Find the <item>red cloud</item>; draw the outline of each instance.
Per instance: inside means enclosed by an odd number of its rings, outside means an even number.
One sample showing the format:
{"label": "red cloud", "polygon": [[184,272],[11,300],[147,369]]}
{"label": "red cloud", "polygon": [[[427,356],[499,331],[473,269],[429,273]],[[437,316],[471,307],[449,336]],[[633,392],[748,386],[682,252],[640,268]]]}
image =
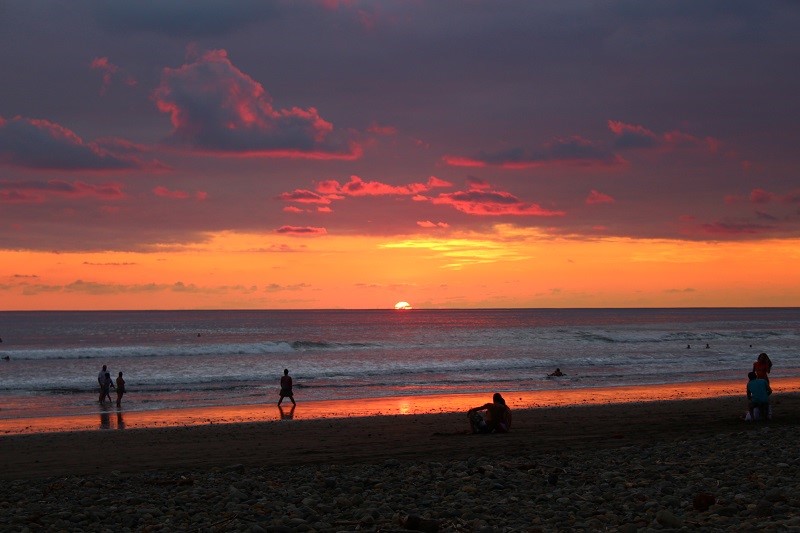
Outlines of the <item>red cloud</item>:
{"label": "red cloud", "polygon": [[294,190],[296,191],[281,194],[277,198],[284,201],[290,201],[302,203],[321,204],[326,205],[331,203],[331,200],[312,191],[301,189]]}
{"label": "red cloud", "polygon": [[405,185],[395,186],[376,181],[365,181],[357,176],[351,176],[350,181],[344,184],[340,184],[335,180],[326,180],[318,185],[317,190],[329,194],[335,194],[354,197],[363,196],[382,196],[387,195],[410,196],[416,195],[422,192],[426,192],[434,188],[451,187],[450,183],[432,176],[426,183],[413,183]]}
{"label": "red cloud", "polygon": [[110,86],[114,78],[121,78],[123,83],[129,86],[136,85],[136,80],[131,76],[126,73],[119,67],[111,63],[107,57],[99,57],[92,60],[90,67],[94,70],[100,70],[103,74],[103,82],[100,91],[101,96],[105,94]]}
{"label": "red cloud", "polygon": [[242,72],[231,63],[225,50],[215,50],[206,53],[193,62],[176,69],[164,68],[161,84],[153,94],[159,110],[170,114],[173,127],[172,140],[201,151],[223,155],[314,158],[319,159],[354,159],[360,156],[360,148],[335,134],[333,125],[323,119],[315,108],[276,109],[261,84]]}
{"label": "red cloud", "polygon": [[494,166],[507,169],[523,169],[551,165],[567,164],[585,166],[609,166],[623,164],[623,160],[614,154],[603,149],[597,144],[577,136],[556,139],[544,145],[541,149],[532,151],[519,147],[504,151],[489,153],[482,153],[473,157],[447,156],[443,158],[446,163],[452,166],[479,167]]}
{"label": "red cloud", "polygon": [[323,235],[327,234],[327,230],[325,228],[315,227],[304,227],[290,226],[286,225],[281,227],[276,230],[277,233],[295,235],[299,235],[303,236],[307,235],[311,236],[318,235]]}
{"label": "red cloud", "polygon": [[97,185],[93,185],[78,181],[71,183],[62,180],[36,181],[14,181],[0,180],[0,201],[7,203],[41,203],[52,197],[73,198],[71,199],[91,197],[106,200],[118,200],[125,197],[120,184],[112,183]]}
{"label": "red cloud", "polygon": [[752,190],[749,196],[750,202],[754,204],[763,204],[771,202],[774,198],[774,194],[763,189],[757,188]]}
{"label": "red cloud", "polygon": [[185,199],[189,198],[190,194],[188,192],[180,190],[170,190],[167,188],[162,186],[158,186],[153,189],[153,193],[157,196],[162,197],[176,199]]}
{"label": "red cloud", "polygon": [[606,203],[614,203],[615,199],[609,195],[599,192],[595,190],[592,190],[587,198],[586,197],[585,203],[588,205],[592,205]]}
{"label": "red cloud", "polygon": [[5,164],[29,168],[69,170],[103,170],[107,171],[135,169],[158,166],[158,164],[146,164],[131,154],[137,149],[136,145],[118,140],[105,140],[93,142],[86,142],[69,129],[46,120],[25,118],[17,116],[9,120],[0,117],[0,164]]}
{"label": "red cloud", "polygon": [[453,193],[441,194],[437,197],[430,199],[432,203],[439,205],[449,205],[462,212],[474,215],[487,216],[501,216],[505,215],[524,216],[563,216],[566,212],[545,209],[534,203],[525,203],[510,193],[502,191],[493,191],[486,188],[481,184],[480,188],[471,188],[466,191],[461,191]]}
{"label": "red cloud", "polygon": [[417,225],[424,228],[448,228],[449,224],[445,222],[439,222],[435,223],[427,220],[423,221],[417,221]]}

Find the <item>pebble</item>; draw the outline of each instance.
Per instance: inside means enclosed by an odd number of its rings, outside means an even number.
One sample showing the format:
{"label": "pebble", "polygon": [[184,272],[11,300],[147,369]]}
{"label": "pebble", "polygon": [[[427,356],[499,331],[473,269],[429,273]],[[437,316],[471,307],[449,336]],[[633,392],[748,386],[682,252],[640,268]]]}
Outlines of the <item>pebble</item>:
{"label": "pebble", "polygon": [[774,426],[767,432],[737,432],[634,447],[587,450],[556,450],[551,457],[543,453],[479,456],[453,461],[398,460],[347,465],[304,465],[258,468],[235,464],[225,468],[125,473],[3,482],[0,487],[0,531],[180,531],[184,530],[272,532],[401,531],[484,531],[488,532],[592,530],[643,531],[733,530],[788,531],[800,528],[800,461],[786,450],[786,443],[798,442],[799,429],[791,426]]}

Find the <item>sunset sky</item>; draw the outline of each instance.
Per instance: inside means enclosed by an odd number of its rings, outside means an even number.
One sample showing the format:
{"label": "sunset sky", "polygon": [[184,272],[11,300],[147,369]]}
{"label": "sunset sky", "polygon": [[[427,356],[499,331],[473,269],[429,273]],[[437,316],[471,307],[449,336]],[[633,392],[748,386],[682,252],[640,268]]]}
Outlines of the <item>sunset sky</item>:
{"label": "sunset sky", "polygon": [[532,307],[798,306],[800,295],[800,3],[785,1],[505,1],[191,0],[118,2],[38,0],[0,3],[0,309],[391,308],[400,300],[416,308]]}

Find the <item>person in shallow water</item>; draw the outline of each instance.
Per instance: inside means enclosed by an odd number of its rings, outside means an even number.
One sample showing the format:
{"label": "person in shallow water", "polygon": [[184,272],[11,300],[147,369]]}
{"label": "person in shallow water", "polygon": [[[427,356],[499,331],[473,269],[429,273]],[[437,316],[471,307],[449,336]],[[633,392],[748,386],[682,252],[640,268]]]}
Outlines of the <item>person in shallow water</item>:
{"label": "person in shallow water", "polygon": [[549,377],[560,377],[565,375],[561,372],[560,368],[556,368],[556,370],[550,374],[549,373]]}
{"label": "person in shallow water", "polygon": [[279,407],[285,397],[289,397],[293,405],[296,405],[293,395],[292,386],[293,388],[292,378],[287,374],[289,373],[288,369],[284,369],[284,374],[281,378],[280,383],[281,388],[280,391],[280,398],[278,402]]}
{"label": "person in shallow water", "polygon": [[498,392],[493,395],[493,401],[477,407],[472,408],[467,412],[467,416],[470,422],[471,429],[473,433],[505,433],[510,431],[512,417],[511,412],[504,399]]}

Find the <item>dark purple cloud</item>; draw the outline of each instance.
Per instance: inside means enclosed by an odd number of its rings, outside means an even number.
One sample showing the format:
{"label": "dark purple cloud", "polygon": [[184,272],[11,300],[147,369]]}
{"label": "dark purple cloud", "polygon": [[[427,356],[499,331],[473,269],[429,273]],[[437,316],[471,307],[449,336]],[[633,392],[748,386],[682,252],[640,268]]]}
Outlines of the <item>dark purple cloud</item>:
{"label": "dark purple cloud", "polygon": [[[20,117],[5,119],[0,115],[0,164],[31,168],[73,171],[77,170],[108,171],[136,169],[146,168],[147,164],[128,153],[120,153],[115,151],[114,143],[87,142],[67,128],[44,119],[35,119]],[[126,152],[130,149],[131,144],[126,144]]]}
{"label": "dark purple cloud", "polygon": [[216,154],[247,155],[320,159],[354,159],[359,153],[358,147],[334,130],[333,124],[323,119],[315,108],[277,108],[260,83],[245,74],[233,65],[224,50],[214,50],[206,53],[177,69],[164,68],[161,84],[153,94],[160,111],[169,113],[174,128],[172,140],[189,146],[197,150]]}

